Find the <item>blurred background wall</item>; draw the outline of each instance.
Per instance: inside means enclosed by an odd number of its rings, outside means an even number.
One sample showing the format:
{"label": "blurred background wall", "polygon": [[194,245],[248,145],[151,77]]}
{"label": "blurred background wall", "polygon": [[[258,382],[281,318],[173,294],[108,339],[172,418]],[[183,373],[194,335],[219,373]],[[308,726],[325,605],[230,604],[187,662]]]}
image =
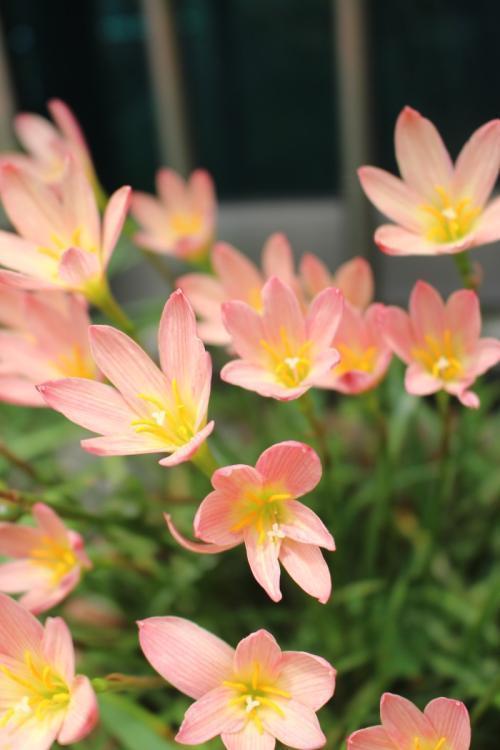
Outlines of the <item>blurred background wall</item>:
{"label": "blurred background wall", "polygon": [[[446,291],[459,285],[449,259],[433,260],[384,258],[370,240],[377,220],[357,183],[355,168],[365,162],[396,170],[392,143],[395,118],[404,104],[410,104],[437,123],[453,155],[476,127],[500,114],[500,87],[492,83],[500,64],[499,44],[500,4],[485,0],[294,0],[22,0],[1,0],[0,100],[1,104],[0,149],[12,147],[11,115],[19,109],[44,113],[46,99],[55,96],[65,99],[76,112],[87,135],[102,182],[110,190],[124,183],[152,191],[155,168],[165,163],[185,173],[197,165],[208,168],[215,177],[221,201],[220,236],[255,256],[270,231],[286,231],[298,255],[308,249],[322,255],[333,268],[351,255],[364,254],[375,263],[380,298],[404,302],[415,279],[422,274]],[[500,246],[474,252],[486,268],[483,299],[490,308],[500,308]]]}

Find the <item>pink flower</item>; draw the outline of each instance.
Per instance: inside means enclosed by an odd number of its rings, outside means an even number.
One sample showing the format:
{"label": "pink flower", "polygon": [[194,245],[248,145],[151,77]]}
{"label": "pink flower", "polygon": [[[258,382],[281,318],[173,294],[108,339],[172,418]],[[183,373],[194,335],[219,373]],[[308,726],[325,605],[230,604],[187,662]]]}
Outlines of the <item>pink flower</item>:
{"label": "pink flower", "polygon": [[235,300],[243,301],[260,313],[263,307],[262,290],[266,280],[275,275],[299,293],[299,286],[295,274],[292,250],[287,239],[284,235],[276,233],[270,236],[262,250],[262,271],[249,259],[234,247],[224,242],[217,243],[211,252],[211,263],[215,274],[189,273],[179,278],[177,284],[188,297],[195,311],[201,319],[198,328],[201,338],[209,344],[228,345],[232,339],[223,325],[221,307],[224,302]]}
{"label": "pink flower", "polygon": [[47,183],[57,183],[63,175],[67,156],[71,157],[83,170],[92,183],[96,179],[91,157],[85,138],[78,122],[70,108],[61,100],[51,99],[47,106],[55,124],[38,114],[24,113],[17,115],[14,121],[14,128],[17,138],[28,154],[7,153],[2,155],[0,163],[10,163],[30,172],[33,176]]}
{"label": "pink flower", "polygon": [[322,747],[327,742],[315,714],[333,696],[336,671],[325,659],[304,652],[282,651],[271,634],[262,629],[241,640],[235,650],[218,638],[190,621],[175,617],[153,617],[139,623],[139,637],[142,650],[154,669],[172,685],[195,700],[186,713],[176,739],[178,743],[197,745],[220,735],[227,750],[273,750],[276,739],[284,745],[305,750]]}
{"label": "pink flower", "polygon": [[437,291],[427,283],[420,281],[415,285],[410,298],[409,314],[396,307],[387,307],[384,324],[386,339],[393,350],[408,366],[405,379],[406,391],[416,395],[427,395],[442,390],[454,395],[466,406],[476,408],[480,405],[476,394],[468,390],[476,378],[500,361],[500,341],[490,338],[480,338],[481,316],[478,297],[473,291],[461,290],[453,293],[445,304]]}
{"label": "pink flower", "polygon": [[0,284],[0,324],[6,327],[0,331],[0,400],[15,404],[31,406],[46,406],[45,402],[36,389],[36,385],[48,379],[72,376],[93,379],[102,379],[92,358],[88,338],[88,328],[90,324],[86,303],[77,297],[61,292],[44,292],[32,293]]}
{"label": "pink flower", "polygon": [[381,698],[380,709],[382,725],[356,731],[348,739],[347,750],[470,750],[471,732],[469,715],[466,706],[459,701],[445,698],[437,698],[428,703],[423,713],[407,699],[386,692]]}
{"label": "pink flower", "polygon": [[47,185],[29,172],[9,163],[1,168],[1,197],[8,217],[18,234],[0,230],[0,263],[12,270],[0,270],[0,280],[18,288],[31,289],[52,289],[57,288],[80,292],[98,306],[107,290],[105,271],[122,229],[130,198],[130,187],[122,187],[111,196],[105,211],[102,226],[92,187],[84,173],[74,160],[69,159],[63,176],[56,186]]}
{"label": "pink flower", "polygon": [[27,592],[20,598],[20,604],[35,614],[48,610],[60,603],[79,583],[83,570],[92,566],[85,552],[83,540],[79,534],[68,529],[54,511],[44,503],[37,503],[33,508],[33,515],[37,524],[36,528],[8,523],[0,524],[0,555],[8,557],[15,557],[16,561],[0,564],[0,591],[7,593]]}
{"label": "pink flower", "polygon": [[214,186],[210,175],[202,170],[195,170],[186,182],[173,170],[164,168],[158,171],[156,181],[159,198],[140,192],[134,192],[132,200],[132,214],[141,227],[135,238],[137,244],[152,251],[174,256],[187,261],[197,261],[204,258],[209,251],[214,238],[216,218],[216,199]]}
{"label": "pink flower", "polygon": [[331,581],[329,569],[321,554],[320,546],[333,551],[336,546],[331,535],[316,514],[296,499],[316,488],[321,476],[321,463],[316,453],[308,446],[299,442],[287,441],[272,446],[261,454],[255,467],[244,465],[230,466],[216,470],[211,479],[214,490],[202,502],[195,517],[194,528],[196,537],[210,544],[201,544],[184,539],[175,528],[169,515],[166,519],[171,531],[180,544],[193,551],[203,553],[216,553],[244,543],[250,567],[257,581],[274,601],[281,600],[279,561],[304,591],[325,604],[331,594]]}
{"label": "pink flower", "polygon": [[319,385],[348,394],[359,394],[375,388],[384,376],[392,359],[392,353],[384,337],[383,326],[383,315],[385,308],[382,304],[371,304],[364,313],[347,303],[344,307],[342,319],[332,344],[340,352],[340,363],[333,368],[324,376]]}
{"label": "pink flower", "polygon": [[2,697],[0,709],[0,746],[6,750],[49,750],[55,740],[62,745],[68,745],[78,742],[91,732],[98,720],[98,707],[95,695],[88,677],[75,675],[75,661],[74,648],[69,630],[61,618],[48,618],[43,627],[32,614],[8,597],[0,593],[0,689]]}
{"label": "pink flower", "polygon": [[46,402],[69,419],[87,429],[100,433],[102,437],[84,440],[80,443],[85,450],[98,455],[128,455],[146,453],[168,453],[173,454],[159,462],[165,466],[172,466],[192,458],[212,431],[215,423],[206,421],[211,382],[211,358],[196,335],[196,323],[194,313],[182,292],[178,289],[168,299],[161,318],[158,335],[161,370],[135,342],[122,332],[110,326],[90,326],[90,344],[95,363],[115,387],[79,378],[70,378],[48,382],[38,387]]}
{"label": "pink flower", "polygon": [[225,381],[256,392],[263,396],[284,400],[290,400],[298,398],[319,381],[339,360],[338,352],[331,345],[342,315],[343,297],[338,289],[328,288],[315,297],[306,313],[302,310],[299,300],[291,288],[276,277],[272,277],[262,289],[263,308],[262,315],[244,301],[232,301],[224,303],[222,308],[224,323],[232,339],[232,345],[240,358],[225,365],[220,376]]}
{"label": "pink flower", "polygon": [[381,250],[391,255],[430,255],[456,253],[475,246],[492,242],[500,238],[500,198],[487,203],[497,179],[500,163],[500,120],[492,120],[477,130],[465,145],[454,165],[434,125],[410,107],[405,107],[398,118],[395,131],[396,155],[402,180],[376,167],[364,166],[358,172],[363,189],[373,204],[395,224],[381,226],[376,232],[374,239]]}
{"label": "pink flower", "polygon": [[313,254],[308,253],[303,256],[300,266],[300,276],[305,291],[308,297],[312,298],[327,287],[336,287],[340,289],[346,301],[356,308],[364,311],[373,299],[374,291],[374,284],[373,273],[368,262],[363,257],[356,257],[342,264],[333,275],[319,258]]}

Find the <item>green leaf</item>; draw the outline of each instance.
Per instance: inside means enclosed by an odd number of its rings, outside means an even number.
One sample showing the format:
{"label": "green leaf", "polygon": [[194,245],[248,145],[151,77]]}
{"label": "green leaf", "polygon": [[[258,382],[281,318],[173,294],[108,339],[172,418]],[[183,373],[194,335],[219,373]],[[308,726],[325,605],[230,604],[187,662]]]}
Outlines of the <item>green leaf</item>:
{"label": "green leaf", "polygon": [[101,721],[110,735],[119,741],[123,746],[124,750],[138,750],[143,747],[149,750],[177,750],[177,745],[163,736],[168,730],[163,722],[154,715],[129,699],[122,696],[105,694],[100,696]]}

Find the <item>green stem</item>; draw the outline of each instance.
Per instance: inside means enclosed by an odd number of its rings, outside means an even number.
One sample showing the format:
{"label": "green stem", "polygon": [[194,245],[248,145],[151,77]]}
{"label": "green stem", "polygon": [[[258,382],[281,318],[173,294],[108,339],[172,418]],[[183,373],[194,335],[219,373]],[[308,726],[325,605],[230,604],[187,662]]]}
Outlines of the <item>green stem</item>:
{"label": "green stem", "polygon": [[0,442],[0,456],[2,456],[11,464],[35,481],[39,481],[40,478],[36,469],[9,449],[1,440]]}
{"label": "green stem", "polygon": [[486,691],[474,707],[471,713],[471,719],[474,724],[479,719],[496,699],[498,693],[500,693],[500,675],[489,686]]}
{"label": "green stem", "polygon": [[365,564],[368,571],[372,571],[379,554],[382,531],[387,524],[389,516],[391,495],[389,478],[391,470],[388,446],[388,428],[386,418],[380,403],[379,395],[375,390],[367,394],[366,401],[373,418],[377,431],[377,445],[375,471],[375,488],[372,506],[372,510],[369,522],[365,551]]}
{"label": "green stem", "polygon": [[310,393],[306,392],[298,401],[299,408],[301,409],[302,413],[308,422],[317,442],[323,467],[326,470],[331,467],[332,461],[328,446],[327,435],[327,428],[325,422],[318,417],[313,399]]}
{"label": "green stem", "polygon": [[469,289],[476,291],[479,285],[479,280],[476,273],[467,251],[465,251],[453,255],[453,256],[458,272],[462,279],[464,286]]}
{"label": "green stem", "polygon": [[131,336],[135,336],[135,329],[134,325],[114,297],[109,286],[107,279],[105,277],[99,281],[99,285],[87,292],[87,297],[91,303],[101,310],[109,319],[125,332]]}
{"label": "green stem", "polygon": [[156,689],[165,685],[165,681],[162,677],[156,676],[134,676],[118,673],[114,673],[102,678],[94,678],[91,680],[92,686],[97,693],[140,691],[152,689]]}
{"label": "green stem", "polygon": [[221,467],[209,446],[207,442],[202,444],[202,445],[191,459],[192,461],[202,473],[210,479],[215,471]]}

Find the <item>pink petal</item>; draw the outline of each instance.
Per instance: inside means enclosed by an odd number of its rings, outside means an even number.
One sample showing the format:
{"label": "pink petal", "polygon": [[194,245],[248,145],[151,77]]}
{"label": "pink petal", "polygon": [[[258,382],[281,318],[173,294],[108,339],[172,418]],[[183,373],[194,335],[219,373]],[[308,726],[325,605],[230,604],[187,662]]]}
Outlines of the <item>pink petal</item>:
{"label": "pink petal", "polygon": [[356,257],[344,263],[338,268],[332,281],[332,285],[340,288],[346,300],[357,308],[363,310],[371,303],[374,295],[374,279],[372,270],[370,265],[363,257]]}
{"label": "pink petal", "polygon": [[380,226],[376,231],[374,237],[375,244],[386,254],[399,256],[416,255],[437,255],[458,252],[465,249],[469,244],[463,240],[455,243],[443,244],[433,244],[427,241],[422,235],[414,233],[402,228],[390,224]]}
{"label": "pink petal", "polygon": [[89,430],[108,435],[125,431],[130,429],[130,422],[136,417],[118,391],[111,386],[86,379],[76,378],[68,378],[63,380],[50,381],[37,386],[46,403],[72,421]]}
{"label": "pink petal", "polygon": [[350,735],[347,742],[347,750],[399,750],[396,746],[390,739],[382,726],[375,726],[359,730]]}
{"label": "pink petal", "polygon": [[[478,409],[480,405],[480,401],[478,397],[474,392],[470,391],[464,389],[455,393],[455,391],[453,391],[457,396],[462,404],[468,408]],[[449,387],[445,389],[449,392],[452,392]]]}
{"label": "pink petal", "polygon": [[[242,542],[242,534],[233,532],[229,529],[235,524],[234,509],[242,493],[253,485],[249,484],[238,490],[233,497],[226,489],[209,493],[199,507],[194,520],[194,527],[196,536],[215,545],[234,546]],[[248,473],[244,470],[252,467],[242,467],[242,474]],[[237,486],[236,481],[233,486]]]}
{"label": "pink petal", "polygon": [[73,642],[70,632],[66,624],[60,617],[56,618],[47,618],[45,625],[42,647],[44,656],[46,660],[54,669],[67,683],[71,683],[75,675],[75,658]]}
{"label": "pink petal", "polygon": [[398,357],[408,364],[413,358],[412,351],[414,347],[414,336],[412,324],[409,316],[406,312],[399,308],[390,306],[386,308],[382,316],[384,337],[388,344]]}
{"label": "pink petal", "polygon": [[482,338],[478,343],[472,356],[472,369],[476,377],[481,375],[500,361],[500,341],[492,338]]}
{"label": "pink petal", "polygon": [[279,550],[279,545],[266,536],[263,540],[259,540],[259,533],[252,527],[248,527],[244,533],[244,539],[248,561],[252,572],[255,578],[268,594],[273,601],[277,602],[281,600],[282,596],[279,585],[280,577],[280,569],[278,560]]}
{"label": "pink petal", "polygon": [[477,228],[474,234],[473,245],[479,245],[486,244],[497,241],[500,237],[500,197],[492,200],[479,218]]}
{"label": "pink petal", "polygon": [[310,297],[314,297],[320,292],[330,286],[341,286],[333,281],[330,272],[324,263],[316,256],[310,253],[306,253],[301,259],[300,268],[300,274],[307,292]]}
{"label": "pink petal", "polygon": [[[304,342],[306,335],[306,331],[304,317],[297,296],[291,288],[276,277],[271,277],[263,287],[262,292],[264,307],[263,321],[264,335],[261,337],[271,345],[275,345],[281,348],[283,341],[283,330],[288,334],[292,342]],[[234,342],[236,350],[240,353],[236,342]]]}
{"label": "pink petal", "polygon": [[221,685],[224,680],[230,679],[234,654],[234,650],[223,641],[190,621],[175,617],[154,617],[139,622],[139,639],[144,655],[156,671],[176,688],[190,697],[197,699]]}
{"label": "pink petal", "polygon": [[218,242],[213,249],[211,258],[215,272],[221,283],[226,300],[242,300],[250,304],[253,296],[259,293],[264,283],[263,279],[255,264],[230,244],[222,242]]}
{"label": "pink petal", "polygon": [[58,585],[54,585],[53,581],[48,570],[42,585],[35,586],[29,590],[19,599],[19,603],[31,612],[36,615],[51,609],[64,600],[68,595],[78,584],[81,577],[80,568],[76,567],[62,579]]}
{"label": "pink petal", "polygon": [[200,554],[217,554],[232,548],[240,543],[241,539],[228,545],[223,545],[199,542],[192,541],[183,536],[175,526],[170,515],[165,513],[164,517],[170,532],[174,538],[181,546],[190,551]]}
{"label": "pink petal", "polygon": [[52,188],[46,185],[27,171],[19,169],[11,164],[6,164],[1,171],[1,190],[3,206],[12,224],[21,236],[40,246],[51,246],[54,233],[66,236],[68,228],[65,224],[61,214],[61,206]]}
{"label": "pink petal", "polygon": [[281,526],[286,535],[295,541],[324,547],[329,550],[335,550],[335,544],[332,536],[319,517],[309,508],[302,503],[290,499],[286,504],[286,517]]}
{"label": "pink petal", "polygon": [[234,669],[239,678],[243,676],[245,680],[251,677],[255,664],[259,664],[266,681],[273,681],[277,678],[280,668],[282,653],[280,648],[272,634],[263,629],[259,629],[240,641],[236,648],[234,662]]}
{"label": "pink petal", "polygon": [[25,652],[30,651],[34,654],[40,655],[44,631],[42,626],[35,617],[16,602],[4,594],[0,594],[0,634],[1,652],[5,655],[23,661]]}
{"label": "pink petal", "polygon": [[160,465],[170,467],[175,466],[186,461],[191,460],[197,451],[213,431],[215,425],[215,421],[210,421],[204,428],[197,432],[191,440],[180,447],[175,449],[168,457],[164,458],[159,461]]}
{"label": "pink petal", "polygon": [[270,733],[263,731],[261,734],[257,729],[254,722],[248,722],[243,730],[237,733],[225,733],[220,736],[227,750],[274,750],[275,746],[275,739]]}
{"label": "pink petal", "polygon": [[46,290],[51,291],[56,287],[56,283],[40,277],[31,276],[26,274],[13,271],[4,270],[0,269],[0,283],[5,284],[13,288],[21,290]]}
{"label": "pink petal", "polygon": [[50,583],[50,573],[40,565],[36,565],[32,560],[27,560],[22,559],[0,564],[0,591],[6,593],[20,593],[35,588],[46,588]]}
{"label": "pink petal", "polygon": [[446,737],[447,742],[453,750],[469,750],[471,739],[471,731],[469,714],[466,707],[462,702],[445,698],[438,698],[428,703],[424,711],[425,716],[429,719],[435,730],[437,738]]}
{"label": "pink petal", "polygon": [[461,343],[464,353],[472,351],[477,345],[481,330],[481,314],[479,300],[475,292],[463,289],[455,292],[448,298],[445,311],[445,325]]}
{"label": "pink petal", "polygon": [[103,216],[102,237],[101,248],[102,246],[103,263],[106,267],[120,236],[129,208],[131,200],[131,188],[125,185],[113,193],[108,202]]}
{"label": "pink petal", "polygon": [[462,149],[457,159],[453,181],[453,190],[455,195],[471,199],[474,207],[482,207],[488,199],[495,185],[500,165],[500,120],[496,119],[487,123],[474,132]]}
{"label": "pink petal", "polygon": [[[131,455],[166,452],[167,448],[159,439],[149,438],[145,435],[123,433],[118,435],[107,435],[102,437],[86,439],[81,441],[81,447],[88,452],[100,456]],[[173,450],[175,446],[171,446]]]}
{"label": "pink petal", "polygon": [[135,190],[131,198],[131,213],[137,222],[144,228],[142,232],[136,233],[133,238],[134,242],[140,246],[147,248],[156,252],[170,253],[169,240],[169,229],[168,214],[164,206],[159,200],[152,196]]}
{"label": "pink petal", "polygon": [[229,703],[234,696],[234,690],[224,687],[217,687],[204,695],[191,705],[185,714],[183,722],[175,738],[176,742],[183,744],[196,745],[207,741],[224,732],[236,732],[242,729],[245,722],[245,713]]}
{"label": "pink petal", "polygon": [[392,221],[413,232],[419,232],[421,227],[418,210],[422,202],[422,198],[419,194],[400,179],[381,169],[365,165],[358,170],[358,176],[364,191],[370,200],[377,208],[383,214]]}
{"label": "pink petal", "polygon": [[62,215],[67,217],[68,226],[79,229],[85,241],[85,245],[95,248],[96,252],[100,252],[100,217],[92,187],[82,165],[77,162],[72,156],[66,159],[65,171],[60,184],[60,191],[62,199]]}
{"label": "pink petal", "polygon": [[211,481],[213,487],[221,492],[225,493],[229,500],[233,500],[239,496],[247,489],[253,486],[259,489],[262,487],[262,478],[257,470],[253,467],[241,464],[237,464],[220,468],[216,470],[212,476]]}
{"label": "pink petal", "polygon": [[83,291],[88,284],[99,276],[101,271],[100,263],[97,255],[74,247],[65,251],[61,259],[58,270],[59,279],[70,289],[76,291]]}
{"label": "pink petal", "polygon": [[186,183],[182,177],[172,169],[162,168],[158,170],[156,177],[156,186],[161,199],[169,211],[183,213],[189,210],[189,198]]}
{"label": "pink petal", "polygon": [[[87,151],[87,147],[84,135],[74,114],[67,104],[63,101],[57,98],[53,98],[47,102],[47,107],[54,121],[60,130],[67,139],[74,144],[78,145],[81,150]],[[90,158],[87,153],[87,158]]]}
{"label": "pink petal", "polygon": [[296,282],[295,274],[293,253],[287,237],[281,233],[274,233],[269,237],[264,245],[262,253],[262,265],[266,279],[274,275],[290,286],[294,286]]}
{"label": "pink petal", "polygon": [[442,298],[435,288],[423,281],[419,280],[415,285],[410,296],[409,311],[413,327],[417,341],[421,340],[425,341],[425,337],[430,335],[440,341],[446,326],[445,310],[445,306]]}
{"label": "pink petal", "polygon": [[262,713],[262,718],[265,729],[272,734],[284,745],[301,750],[311,750],[322,747],[326,742],[326,738],[322,731],[315,713],[307,706],[297,701],[278,698],[274,701],[280,706],[283,712],[283,716],[271,710]]}
{"label": "pink petal", "polygon": [[261,342],[264,338],[264,329],[261,316],[252,308],[247,304],[241,301],[235,300],[223,304],[221,309],[223,322],[232,340],[232,345],[240,357],[256,362],[265,360],[264,353]]}
{"label": "pink petal", "polygon": [[42,407],[46,406],[44,399],[37,391],[33,383],[29,382],[21,377],[4,375],[0,375],[0,401],[23,406]]}
{"label": "pink petal", "polygon": [[444,144],[435,126],[427,119],[423,117],[415,110],[407,106],[403,109],[398,118],[395,131],[395,141],[396,155],[400,171],[404,181],[419,194],[429,199],[435,198],[435,186],[442,186],[448,190],[453,171],[452,162]]}
{"label": "pink petal", "polygon": [[59,139],[59,134],[53,125],[45,118],[39,115],[31,113],[19,113],[14,120],[14,129],[17,138],[25,150],[30,152],[42,160],[47,158],[47,152],[52,152],[54,147],[54,142]]}
{"label": "pink petal", "polygon": [[124,333],[113,327],[101,325],[89,327],[92,354],[99,368],[118,389],[127,401],[135,406],[141,403],[138,398],[139,394],[147,394],[163,399],[166,388],[165,378],[159,369],[137,343]]}
{"label": "pink petal", "polygon": [[41,538],[41,534],[39,530],[34,528],[8,523],[2,523],[0,526],[0,555],[19,558],[28,557],[34,547],[40,544]]}
{"label": "pink petal", "polygon": [[84,676],[77,676],[71,687],[71,700],[61,729],[57,738],[58,743],[62,745],[69,745],[78,742],[88,735],[96,726],[99,716],[99,710],[96,696],[88,678]]}
{"label": "pink petal", "polygon": [[295,498],[302,496],[313,490],[321,479],[322,471],[320,459],[313,449],[305,444],[295,441],[286,441],[274,445],[264,451],[259,458],[256,465],[256,469],[263,477],[266,483],[274,483],[281,486]]}
{"label": "pink petal", "polygon": [[417,363],[412,363],[407,369],[405,375],[405,387],[408,393],[419,396],[426,396],[441,390],[443,386],[441,380],[435,377],[423,369],[421,365]]}
{"label": "pink petal", "polygon": [[194,209],[200,212],[213,221],[216,209],[216,198],[214,181],[211,176],[206,170],[200,169],[194,170],[189,179],[189,190]]}
{"label": "pink petal", "polygon": [[34,505],[32,512],[33,516],[36,520],[41,532],[49,537],[62,543],[67,543],[69,536],[66,526],[54,510],[47,505],[39,502]]}
{"label": "pink petal", "polygon": [[313,300],[310,305],[306,321],[307,335],[307,339],[313,342],[319,352],[330,347],[341,320],[344,306],[344,299],[340,289],[328,288],[318,294]]}
{"label": "pink petal", "polygon": [[380,708],[382,723],[389,737],[398,748],[410,745],[416,736],[425,741],[435,739],[435,732],[429,719],[410,701],[397,695],[386,693],[382,696]]}
{"label": "pink petal", "polygon": [[332,585],[329,569],[318,546],[297,542],[287,537],[281,544],[279,560],[292,579],[308,594],[318,599],[320,603],[326,603],[330,597]]}
{"label": "pink petal", "polygon": [[305,652],[287,651],[282,654],[281,667],[279,682],[280,688],[290,693],[294,699],[307,706],[316,712],[331,699],[335,689],[336,671],[325,659]]}
{"label": "pink petal", "polygon": [[36,287],[36,277],[44,279],[45,286],[54,285],[50,283],[50,275],[55,263],[39,252],[39,246],[11,232],[0,230],[0,264],[4,265],[13,270],[26,273],[30,276],[35,277],[35,289]]}
{"label": "pink petal", "polygon": [[193,309],[182,291],[178,289],[171,294],[166,303],[160,321],[158,337],[158,345],[162,370],[166,373],[170,380],[176,380],[181,390],[194,379],[197,370],[200,366],[200,361],[204,353],[204,347],[196,333],[196,321]]}

